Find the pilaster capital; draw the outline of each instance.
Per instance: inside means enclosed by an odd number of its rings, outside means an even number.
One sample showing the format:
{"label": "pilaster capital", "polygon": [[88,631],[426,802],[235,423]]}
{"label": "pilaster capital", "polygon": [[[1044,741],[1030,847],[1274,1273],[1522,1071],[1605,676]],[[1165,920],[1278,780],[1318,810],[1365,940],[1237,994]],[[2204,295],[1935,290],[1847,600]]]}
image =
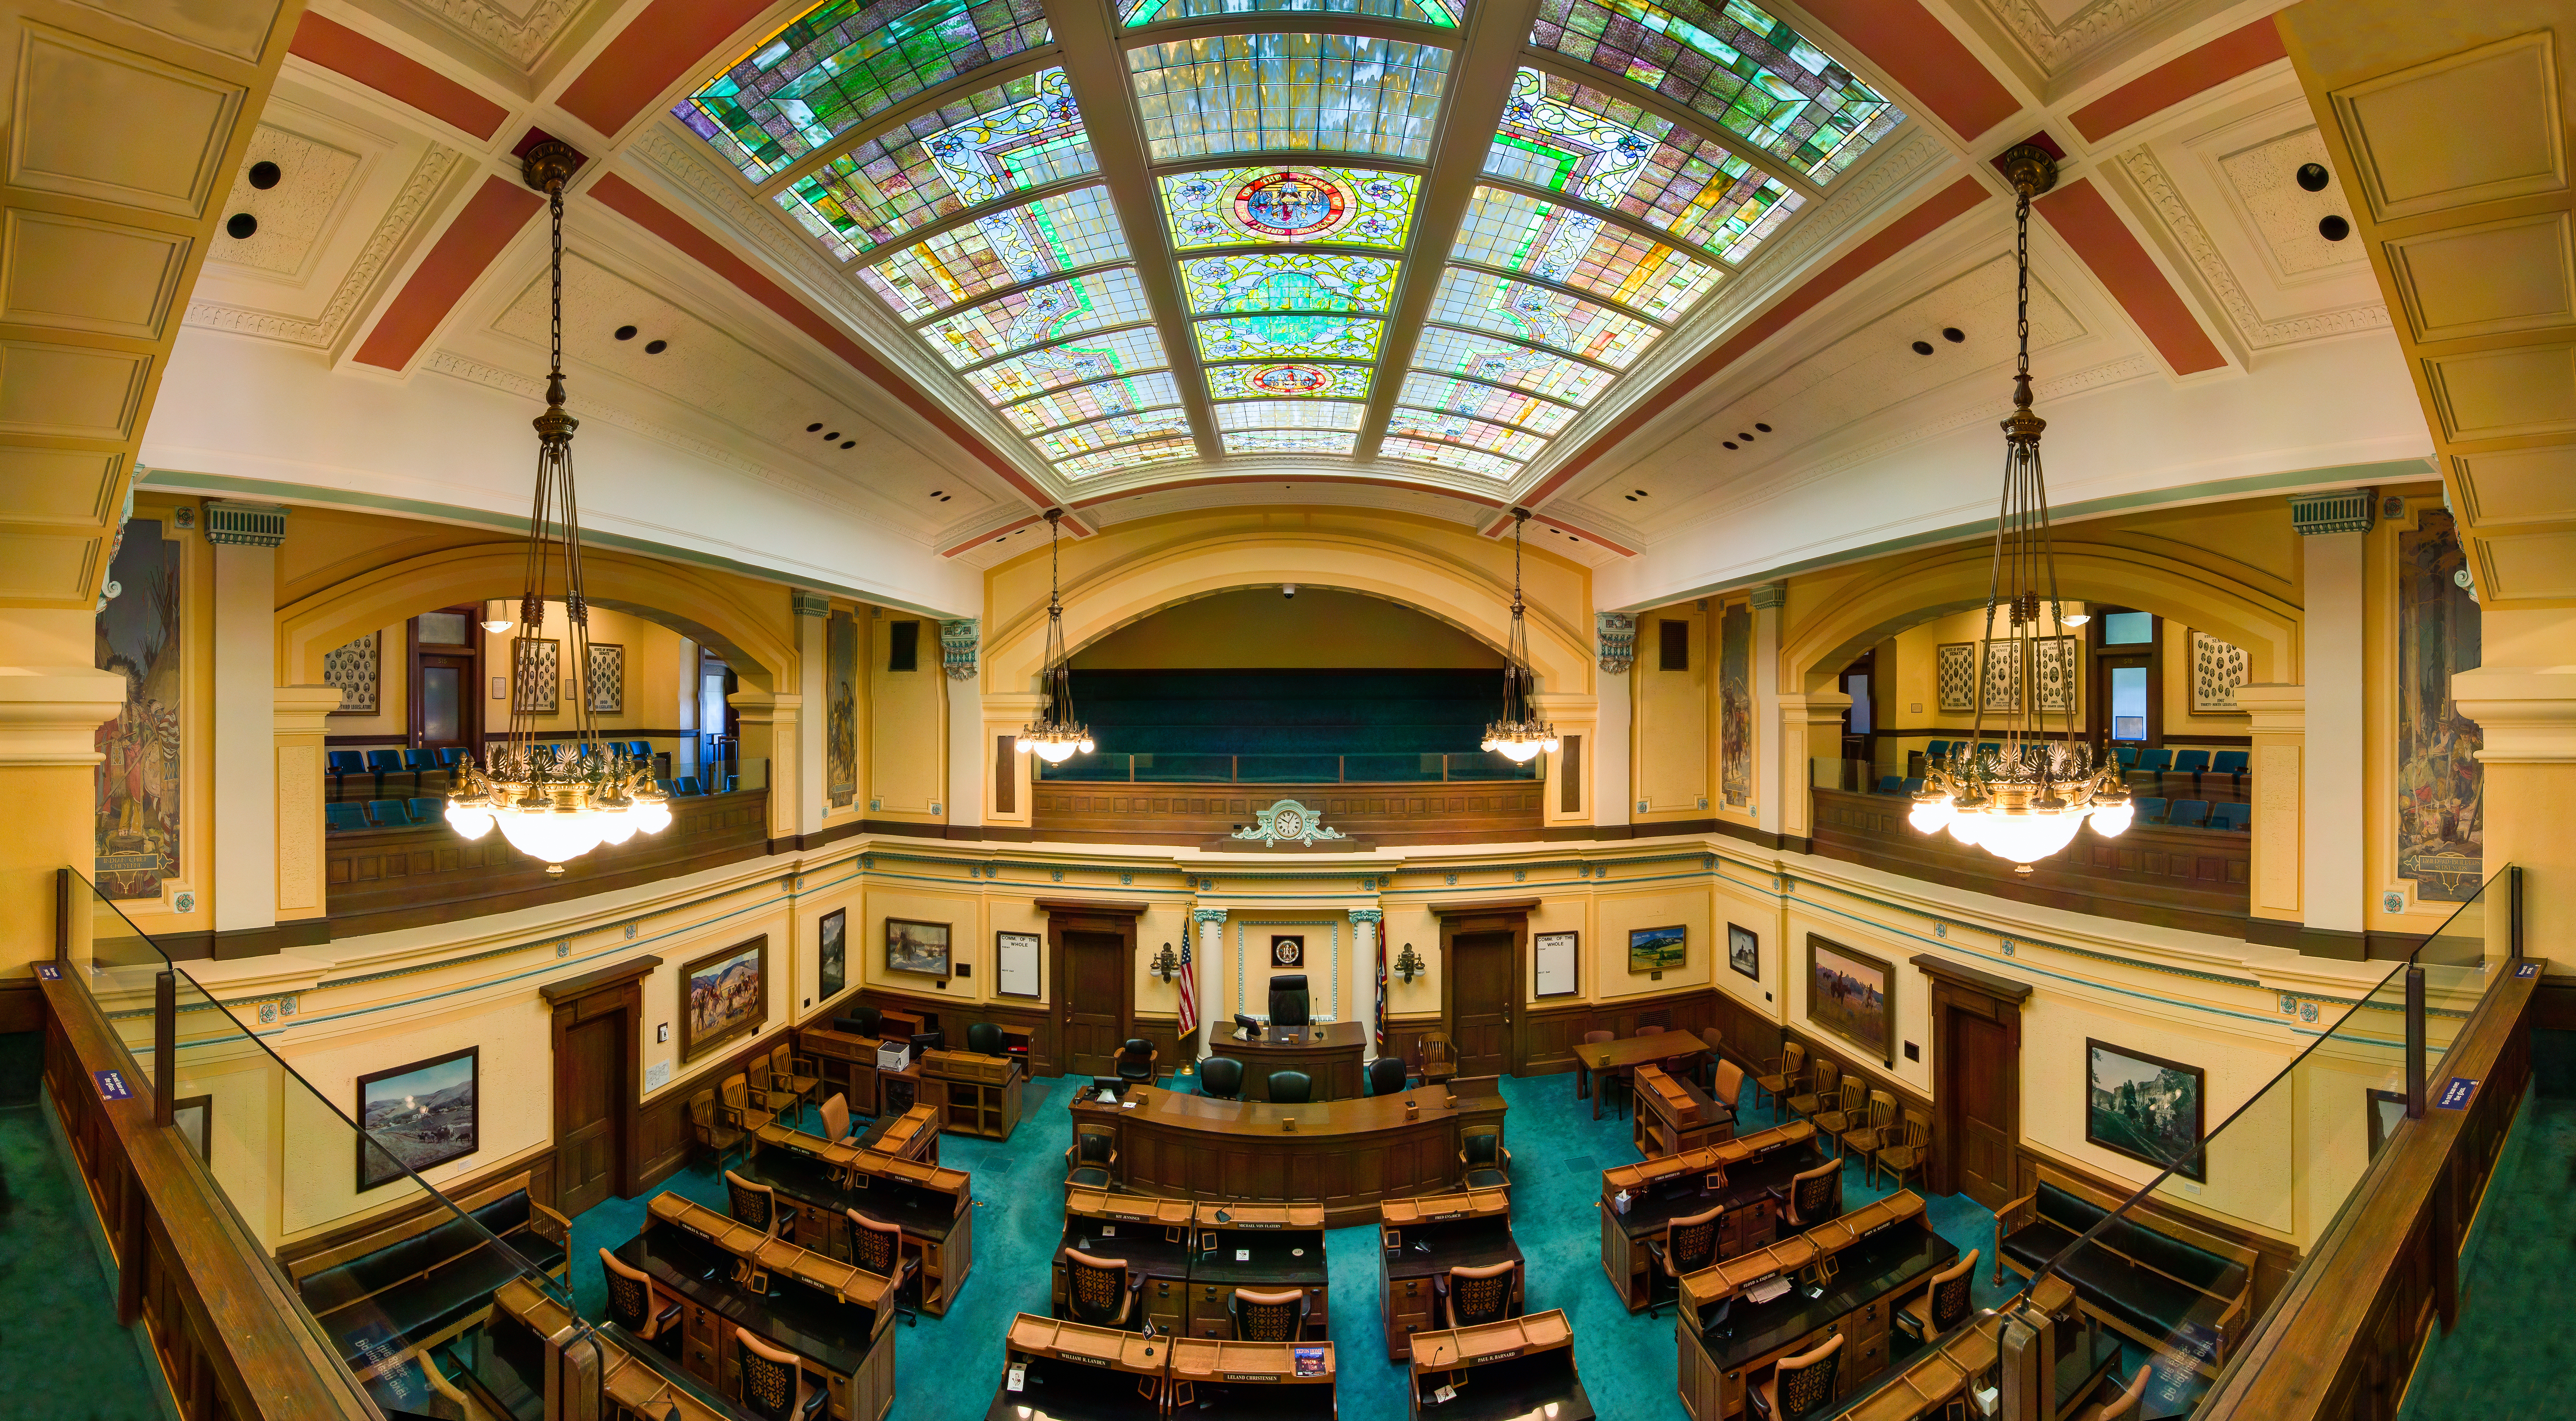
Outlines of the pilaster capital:
{"label": "pilaster capital", "polygon": [[1777,609],[1785,606],[1788,593],[1787,584],[1784,580],[1758,584],[1751,588],[1749,594],[1750,605],[1757,610]]}
{"label": "pilaster capital", "polygon": [[768,724],[793,721],[801,707],[803,696],[792,692],[769,692],[745,688],[731,693],[727,698],[745,724]]}
{"label": "pilaster capital", "polygon": [[2452,678],[2452,696],[2459,713],[2479,726],[2483,741],[2476,757],[2484,763],[2576,764],[2576,665],[2548,667],[2487,667],[2456,673]]}
{"label": "pilaster capital", "polygon": [[2237,709],[2249,715],[2249,734],[2256,736],[2304,735],[2305,685],[2284,683],[2243,683],[2234,688]]}
{"label": "pilaster capital", "polygon": [[204,534],[210,544],[274,548],[282,544],[286,530],[287,509],[280,505],[230,500],[210,500],[205,505]]}
{"label": "pilaster capital", "polygon": [[0,766],[97,765],[102,759],[95,739],[100,726],[118,715],[126,700],[126,679],[114,672],[74,666],[0,667]]}
{"label": "pilaster capital", "polygon": [[1348,911],[1348,915],[1353,922],[1364,924],[1375,924],[1381,922],[1384,916],[1383,910],[1372,908],[1355,908]]}
{"label": "pilaster capital", "polygon": [[1628,672],[1633,665],[1636,618],[1632,613],[1599,610],[1596,614],[1597,657],[1600,670],[1606,674],[1619,675]]}
{"label": "pilaster capital", "polygon": [[1192,920],[1199,924],[1222,924],[1227,916],[1227,909],[1202,907],[1191,909]]}
{"label": "pilaster capital", "polygon": [[331,685],[278,686],[274,692],[274,732],[279,735],[307,734],[318,735],[325,732],[328,716],[339,709],[342,703],[341,689]]}
{"label": "pilaster capital", "polygon": [[2366,533],[2373,527],[2376,501],[2375,490],[2368,488],[2294,494],[2289,499],[2294,532],[2304,537],[2346,533]]}
{"label": "pilaster capital", "polygon": [[826,594],[799,589],[790,592],[792,615],[809,618],[822,618],[828,616],[830,600]]}
{"label": "pilaster capital", "polygon": [[957,619],[939,621],[943,667],[949,679],[962,682],[974,680],[978,672],[980,625],[977,619]]}
{"label": "pilaster capital", "polygon": [[1777,698],[1783,724],[1811,726],[1837,724],[1852,704],[1850,695],[1837,689],[1806,693],[1783,693]]}

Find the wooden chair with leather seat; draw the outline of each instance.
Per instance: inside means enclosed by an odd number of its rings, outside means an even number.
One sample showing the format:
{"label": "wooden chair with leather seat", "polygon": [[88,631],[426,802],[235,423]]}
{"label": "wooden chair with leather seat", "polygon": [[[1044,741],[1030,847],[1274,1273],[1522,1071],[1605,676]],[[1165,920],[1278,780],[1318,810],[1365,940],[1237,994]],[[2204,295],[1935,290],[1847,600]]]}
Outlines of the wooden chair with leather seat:
{"label": "wooden chair with leather seat", "polygon": [[1698,1033],[1707,1051],[1700,1074],[1704,1086],[1713,1081],[1715,1066],[1725,1059],[1723,1034],[1717,1026],[1702,1027]]}
{"label": "wooden chair with leather seat", "polygon": [[[729,1169],[724,1175],[728,1196],[729,1214],[736,1222],[764,1230],[768,1237],[795,1243],[795,1212],[793,1207],[779,1202],[774,1188],[745,1179]],[[740,1261],[738,1280],[755,1293],[767,1293],[768,1276],[753,1259],[746,1257]]]}
{"label": "wooden chair with leather seat", "polygon": [[1772,1191],[1782,1207],[1780,1227],[1783,1233],[1800,1232],[1838,1217],[1842,1211],[1842,1167],[1839,1161],[1829,1161],[1794,1175],[1786,1185]]}
{"label": "wooden chair with leather seat", "polygon": [[1198,1067],[1199,1093],[1212,1098],[1227,1099],[1240,1099],[1244,1072],[1243,1062],[1234,1058],[1215,1056],[1203,1060]]}
{"label": "wooden chair with leather seat", "polygon": [[1455,1045],[1446,1031],[1434,1029],[1423,1034],[1419,1047],[1420,1059],[1418,1073],[1426,1085],[1440,1085],[1456,1077],[1457,1069]]}
{"label": "wooden chair with leather seat", "polygon": [[1840,1157],[1842,1136],[1848,1131],[1863,1127],[1867,1122],[1868,1097],[1870,1088],[1865,1080],[1855,1074],[1844,1074],[1840,1077],[1838,1099],[1827,1098],[1822,1101],[1826,1108],[1810,1112],[1809,1117],[1820,1137],[1832,1142],[1836,1158]]}
{"label": "wooden chair with leather seat", "polygon": [[1267,1076],[1267,1087],[1270,1101],[1279,1104],[1306,1104],[1312,1101],[1312,1078],[1307,1072],[1292,1070],[1274,1070]]}
{"label": "wooden chair with leather seat", "polygon": [[1117,1157],[1115,1132],[1111,1127],[1092,1125],[1076,1125],[1074,1144],[1065,1152],[1066,1182],[1069,1187],[1112,1189],[1113,1171]]}
{"label": "wooden chair with leather seat", "polygon": [[766,1056],[755,1056],[747,1065],[743,1077],[746,1084],[745,1103],[751,1110],[767,1113],[773,1117],[783,1112],[791,1097],[785,1085],[773,1085],[770,1058]]}
{"label": "wooden chair with leather seat", "polygon": [[607,1247],[598,1250],[605,1277],[608,1317],[629,1335],[676,1359],[682,1336],[682,1306],[676,1301],[657,1314],[653,1310],[649,1275],[622,1262]]}
{"label": "wooden chair with leather seat", "polygon": [[1764,1069],[1754,1075],[1753,1082],[1757,1092],[1757,1105],[1763,1097],[1768,1097],[1776,1121],[1781,1120],[1786,1097],[1802,1088],[1806,1072],[1806,1050],[1800,1043],[1788,1042],[1782,1046],[1781,1055],[1764,1063]]}
{"label": "wooden chair with leather seat", "polygon": [[[1600,1104],[1611,1104],[1615,1118],[1626,1118],[1627,1102],[1633,1090],[1633,1073],[1628,1067],[1605,1067],[1591,1073],[1591,1084],[1594,1095],[1593,1117],[1597,1120]],[[1594,1030],[1584,1033],[1583,1044],[1605,1044],[1617,1039],[1616,1033],[1608,1030]]]}
{"label": "wooden chair with leather seat", "polygon": [[1156,1063],[1159,1057],[1158,1048],[1142,1038],[1132,1038],[1123,1043],[1113,1058],[1115,1074],[1123,1081],[1136,1084],[1152,1085],[1157,1078]]}
{"label": "wooden chair with leather seat", "polygon": [[829,1390],[812,1382],[799,1355],[774,1347],[739,1326],[736,1331],[743,1376],[741,1398],[745,1410],[764,1421],[804,1421],[824,1413]]}
{"label": "wooden chair with leather seat", "polygon": [[1872,1087],[1867,1093],[1867,1114],[1837,1136],[1839,1152],[1857,1157],[1866,1164],[1883,1144],[1893,1140],[1897,1106],[1892,1092]]}
{"label": "wooden chair with leather seat", "polygon": [[726,1157],[750,1137],[747,1132],[725,1121],[719,1112],[714,1089],[705,1089],[691,1096],[687,1108],[693,1140],[696,1146],[712,1155],[716,1165],[721,1168]]}
{"label": "wooden chair with leather seat", "polygon": [[1462,1128],[1460,1158],[1464,1187],[1470,1189],[1493,1188],[1509,1189],[1510,1152],[1501,1145],[1499,1126],[1485,1125]]}
{"label": "wooden chair with leather seat", "polygon": [[[1785,1101],[1788,1117],[1814,1119],[1820,1111],[1831,1111],[1839,1102],[1839,1088],[1841,1069],[1832,1059],[1819,1057],[1812,1062],[1808,1071],[1808,1088],[1791,1094]],[[1817,1122],[1819,1133],[1828,1133],[1823,1123]]]}
{"label": "wooden chair with leather seat", "polygon": [[2138,1372],[2119,1396],[2092,1409],[2074,1414],[2070,1421],[2129,1421],[2137,1415],[2144,1390],[2153,1373],[2153,1366],[2142,1364]]}
{"label": "wooden chair with leather seat", "polygon": [[1366,1072],[1366,1091],[1371,1096],[1391,1095],[1402,1092],[1406,1088],[1411,1069],[1398,1057],[1380,1057],[1369,1062]]}
{"label": "wooden chair with leather seat", "polygon": [[1928,1163],[1930,1126],[1929,1113],[1910,1107],[1902,1109],[1900,1126],[1888,1143],[1882,1143],[1868,1163],[1869,1181],[1875,1186],[1877,1174],[1883,1170],[1890,1175],[1895,1186],[1902,1188],[1909,1174],[1916,1175],[1918,1183]]}
{"label": "wooden chair with leather seat", "polygon": [[1781,1358],[1768,1375],[1753,1383],[1746,1393],[1752,1413],[1769,1421],[1797,1421],[1824,1413],[1835,1404],[1835,1374],[1845,1335],[1837,1333],[1809,1352]]}
{"label": "wooden chair with leather seat", "polygon": [[1104,1258],[1066,1247],[1060,1255],[1066,1276],[1066,1307],[1071,1320],[1087,1325],[1134,1331],[1139,1321],[1138,1295],[1145,1280],[1141,1273],[1132,1273],[1123,1258]]}
{"label": "wooden chair with leather seat", "polygon": [[823,1102],[819,1110],[825,1139],[835,1143],[849,1142],[859,1133],[858,1127],[853,1124],[845,1096],[836,1092]]}
{"label": "wooden chair with leather seat", "polygon": [[1966,1321],[1972,1310],[1973,1271],[1981,1255],[1981,1250],[1972,1250],[1930,1278],[1923,1292],[1901,1303],[1890,1318],[1896,1331],[1918,1342],[1930,1341]]}
{"label": "wooden chair with leather seat", "polygon": [[1229,1294],[1228,1309],[1236,1341],[1291,1342],[1304,1341],[1313,1302],[1306,1289],[1294,1288],[1278,1291],[1263,1291],[1237,1287]]}
{"label": "wooden chair with leather seat", "polygon": [[1649,1318],[1658,1317],[1663,1304],[1678,1301],[1680,1276],[1718,1262],[1718,1224],[1724,1211],[1721,1205],[1703,1213],[1669,1220],[1660,1239],[1650,1239],[1647,1244],[1652,1272],[1649,1279]]}
{"label": "wooden chair with leather seat", "polygon": [[917,1311],[903,1300],[908,1290],[916,1296],[921,1277],[920,1259],[904,1254],[901,1227],[875,1219],[855,1207],[845,1210],[852,1227],[852,1265],[890,1281],[889,1296],[899,1317],[908,1325],[917,1327]]}
{"label": "wooden chair with leather seat", "polygon": [[1730,1059],[1719,1059],[1716,1064],[1710,1086],[1710,1096],[1732,1114],[1739,1113],[1743,1090],[1748,1078],[1742,1068]]}
{"label": "wooden chair with leather seat", "polygon": [[761,1126],[773,1123],[774,1113],[753,1104],[750,1099],[748,1072],[739,1072],[722,1080],[719,1089],[719,1115],[723,1122],[748,1134],[757,1131]]}
{"label": "wooden chair with leather seat", "polygon": [[770,1058],[770,1073],[773,1091],[781,1093],[797,1105],[800,1119],[802,1105],[813,1098],[821,1083],[821,1076],[811,1059],[800,1061],[790,1043],[782,1041],[772,1052]]}
{"label": "wooden chair with leather seat", "polygon": [[1482,1267],[1453,1266],[1435,1282],[1442,1309],[1444,1328],[1456,1328],[1500,1321],[1508,1317],[1518,1263],[1510,1260]]}

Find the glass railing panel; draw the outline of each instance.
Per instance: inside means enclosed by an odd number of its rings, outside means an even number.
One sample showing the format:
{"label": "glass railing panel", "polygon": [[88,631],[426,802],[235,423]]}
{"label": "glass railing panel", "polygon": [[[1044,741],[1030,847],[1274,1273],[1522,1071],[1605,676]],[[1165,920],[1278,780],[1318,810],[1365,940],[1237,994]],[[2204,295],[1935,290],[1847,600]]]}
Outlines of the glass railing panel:
{"label": "glass railing panel", "polygon": [[1133,777],[1138,783],[1228,783],[1234,780],[1234,756],[1211,753],[1166,753],[1130,755],[1135,767]]}
{"label": "glass railing panel", "polygon": [[1438,782],[1444,778],[1445,761],[1443,756],[1435,754],[1350,754],[1342,757],[1342,783],[1391,783]]}
{"label": "glass railing panel", "polygon": [[1525,762],[1516,762],[1499,752],[1450,753],[1446,758],[1446,778],[1453,781],[1533,780],[1543,777],[1547,757],[1543,754]]}

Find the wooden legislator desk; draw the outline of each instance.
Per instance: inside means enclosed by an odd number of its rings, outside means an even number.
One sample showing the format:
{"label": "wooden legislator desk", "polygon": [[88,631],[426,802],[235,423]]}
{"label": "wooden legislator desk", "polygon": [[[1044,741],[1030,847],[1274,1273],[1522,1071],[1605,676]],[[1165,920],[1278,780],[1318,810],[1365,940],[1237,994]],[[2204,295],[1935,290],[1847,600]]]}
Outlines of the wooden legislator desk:
{"label": "wooden legislator desk", "polygon": [[[1205,1339],[1230,1339],[1234,1331],[1228,1303],[1237,1287],[1273,1292],[1296,1288],[1309,1296],[1308,1332],[1321,1339],[1329,1320],[1329,1280],[1320,1207],[1179,1201],[1075,1189],[1068,1192],[1066,1226],[1059,1248],[1121,1261],[1142,1280],[1138,1303],[1157,1331]],[[1062,1251],[1052,1262],[1051,1305],[1058,1313],[1067,1310]]]}
{"label": "wooden legislator desk", "polygon": [[1631,1037],[1596,1043],[1579,1043],[1570,1048],[1578,1067],[1576,1075],[1577,1099],[1592,1098],[1592,1119],[1599,1119],[1601,1098],[1594,1079],[1597,1073],[1661,1062],[1669,1059],[1694,1061],[1708,1050],[1704,1042],[1694,1034],[1670,1031],[1649,1036]]}
{"label": "wooden legislator desk", "polygon": [[1163,1413],[1173,1339],[1020,1313],[1007,1332],[1004,1376],[985,1415],[988,1421],[1124,1421],[1128,1418],[1154,1418]]}
{"label": "wooden legislator desk", "polygon": [[773,1124],[755,1134],[760,1146],[737,1172],[753,1182],[772,1187],[797,1210],[796,1238],[801,1245],[843,1262],[854,1258],[850,1207],[903,1230],[903,1249],[921,1264],[921,1311],[944,1316],[964,1282],[973,1262],[973,1211],[970,1176],[965,1172],[888,1155]]}
{"label": "wooden legislator desk", "polygon": [[1336,1416],[1334,1350],[1330,1342],[1250,1342],[1186,1339],[1175,1342],[1170,1354],[1169,1401],[1172,1415],[1202,1412],[1231,1421],[1327,1421]]}
{"label": "wooden legislator desk", "polygon": [[1318,1204],[1330,1229],[1378,1222],[1383,1200],[1456,1191],[1462,1181],[1461,1130],[1468,1125],[1502,1123],[1506,1108],[1494,1077],[1474,1077],[1391,1095],[1297,1105],[1222,1100],[1150,1087],[1131,1087],[1119,1105],[1097,1103],[1089,1091],[1077,1092],[1069,1109],[1074,1128],[1107,1126],[1116,1132],[1115,1180],[1128,1191],[1149,1196],[1220,1202]]}
{"label": "wooden legislator desk", "polygon": [[[1411,1416],[1418,1421],[1427,1414],[1436,1421],[1521,1421],[1536,1415],[1555,1421],[1594,1421],[1596,1415],[1575,1371],[1570,1323],[1561,1309],[1492,1323],[1416,1335],[1410,1369]],[[1455,1387],[1455,1395],[1445,1403],[1436,1397],[1441,1387]]]}
{"label": "wooden legislator desk", "polygon": [[[1508,1192],[1498,1189],[1484,1189],[1425,1198],[1389,1201],[1383,1205],[1381,1230],[1382,1312],[1390,1361],[1410,1358],[1415,1335],[1438,1330],[1437,1281],[1453,1267],[1486,1267],[1505,1262],[1526,1264],[1510,1229]],[[1524,1305],[1525,1266],[1515,1276],[1506,1311],[1516,1312]]]}
{"label": "wooden legislator desk", "polygon": [[1317,1022],[1307,1027],[1265,1027],[1258,1035],[1247,1038],[1239,1028],[1223,1027],[1214,1034],[1212,1054],[1230,1057],[1244,1064],[1242,1097],[1252,1101],[1270,1101],[1268,1078],[1273,1071],[1298,1070],[1311,1077],[1311,1098],[1318,1102],[1361,1098],[1363,1077],[1362,1060],[1370,1038],[1367,1029],[1357,1021]]}
{"label": "wooden legislator desk", "polygon": [[1649,1157],[1678,1154],[1733,1137],[1737,1129],[1734,1113],[1685,1077],[1670,1075],[1654,1064],[1645,1064],[1634,1068],[1632,1143],[1641,1155]]}
{"label": "wooden legislator desk", "polygon": [[1786,1186],[1794,1174],[1822,1162],[1813,1123],[1800,1120],[1700,1149],[1604,1170],[1598,1207],[1602,1218],[1602,1267],[1632,1313],[1648,1308],[1654,1280],[1648,1243],[1659,1239],[1670,1220],[1721,1208],[1717,1257],[1722,1261],[1772,1244],[1779,1204],[1773,1192]]}

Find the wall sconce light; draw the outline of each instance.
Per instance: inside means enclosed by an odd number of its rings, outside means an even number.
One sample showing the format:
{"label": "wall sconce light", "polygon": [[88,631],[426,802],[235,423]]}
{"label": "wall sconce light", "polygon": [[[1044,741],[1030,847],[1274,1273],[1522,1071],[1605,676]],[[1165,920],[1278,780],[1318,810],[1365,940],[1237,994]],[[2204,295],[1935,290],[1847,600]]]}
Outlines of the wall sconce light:
{"label": "wall sconce light", "polygon": [[1416,952],[1410,942],[1404,944],[1393,966],[1403,981],[1409,984],[1415,976],[1426,970],[1427,964]]}
{"label": "wall sconce light", "polygon": [[1168,941],[1162,947],[1158,956],[1149,965],[1149,969],[1161,980],[1168,985],[1181,964]]}

